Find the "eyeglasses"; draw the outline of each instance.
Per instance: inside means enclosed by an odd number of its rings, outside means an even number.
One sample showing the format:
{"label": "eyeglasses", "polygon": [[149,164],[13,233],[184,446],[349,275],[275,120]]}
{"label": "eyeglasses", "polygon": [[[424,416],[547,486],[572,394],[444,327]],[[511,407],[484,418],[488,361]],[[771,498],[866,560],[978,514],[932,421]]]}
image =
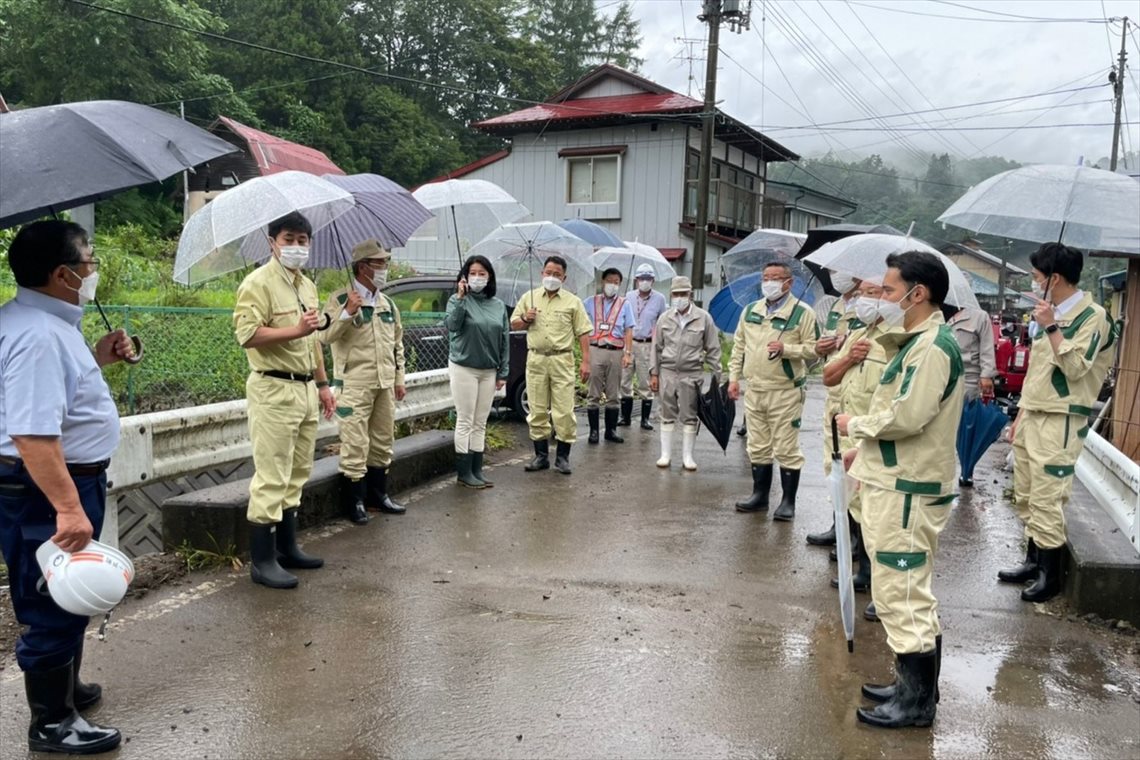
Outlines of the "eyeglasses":
{"label": "eyeglasses", "polygon": [[99,267],[100,263],[99,259],[91,258],[93,259],[75,261],[71,262],[66,265],[70,268],[74,269],[80,266],[87,266],[96,271]]}
{"label": "eyeglasses", "polygon": [[380,260],[364,259],[358,262],[372,269],[386,269],[389,265],[389,261],[386,259]]}

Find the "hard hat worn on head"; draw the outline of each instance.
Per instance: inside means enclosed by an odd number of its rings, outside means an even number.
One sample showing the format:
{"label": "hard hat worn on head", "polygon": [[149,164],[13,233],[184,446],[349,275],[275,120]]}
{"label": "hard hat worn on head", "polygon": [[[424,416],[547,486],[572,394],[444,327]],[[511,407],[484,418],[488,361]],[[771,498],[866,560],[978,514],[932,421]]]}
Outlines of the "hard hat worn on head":
{"label": "hard hat worn on head", "polygon": [[635,279],[646,278],[655,279],[655,271],[652,265],[648,263],[642,263],[636,268],[635,275]]}
{"label": "hard hat worn on head", "polygon": [[127,556],[115,548],[93,540],[81,550],[71,553],[66,552],[50,541],[45,542],[36,550],[36,557],[51,597],[60,608],[75,615],[92,616],[108,612],[122,600],[134,575],[133,563]]}

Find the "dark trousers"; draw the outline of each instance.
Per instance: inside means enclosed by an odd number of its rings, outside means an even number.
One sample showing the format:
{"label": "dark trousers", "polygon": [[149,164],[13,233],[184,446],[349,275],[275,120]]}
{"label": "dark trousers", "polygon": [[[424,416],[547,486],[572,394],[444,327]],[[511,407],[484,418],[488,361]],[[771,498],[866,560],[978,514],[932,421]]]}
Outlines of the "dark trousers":
{"label": "dark trousers", "polygon": [[[55,668],[74,659],[90,618],[69,613],[56,605],[45,589],[39,590],[36,586],[43,576],[35,557],[36,549],[56,533],[55,510],[23,469],[0,465],[0,546],[8,571],[12,603],[17,619],[26,629],[16,643],[17,662],[23,671],[39,671]],[[73,476],[82,506],[98,537],[102,528],[106,501],[106,477],[104,473],[96,476]]]}

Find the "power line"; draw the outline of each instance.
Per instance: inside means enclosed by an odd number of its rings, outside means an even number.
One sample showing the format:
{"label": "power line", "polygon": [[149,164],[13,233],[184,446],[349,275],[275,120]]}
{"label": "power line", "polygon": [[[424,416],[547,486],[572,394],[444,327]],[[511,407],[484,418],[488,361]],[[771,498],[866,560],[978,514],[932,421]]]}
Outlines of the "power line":
{"label": "power line", "polygon": [[882,6],[867,2],[863,2],[856,0],[850,0],[853,4],[882,11],[900,13],[917,16],[955,20],[974,21],[990,23],[1107,23],[1110,19],[1102,18],[1064,18],[1030,17],[1005,19],[997,18],[989,18],[941,14],[917,11],[896,7]]}
{"label": "power line", "polygon": [[[972,11],[1024,21],[1047,22],[1079,22],[1096,23],[1110,19],[1106,11],[1103,19],[1089,18],[1064,18],[1029,16],[998,11],[990,9],[971,6],[949,0],[935,0],[933,1],[943,5],[952,6]],[[1102,0],[1102,11],[1105,9]]]}
{"label": "power line", "polygon": [[[1009,126],[948,127],[947,127],[895,126],[892,130],[913,133],[935,133],[945,131],[961,130],[966,131],[998,131],[1010,129]],[[1113,122],[1104,122],[1072,123],[1025,126],[1020,129],[1048,129],[1098,127],[1113,126]],[[831,127],[832,130],[848,132],[882,132],[882,128],[874,127]],[[766,127],[770,131],[779,131],[817,129],[814,125],[800,125],[798,126],[776,126]],[[1129,127],[1140,122],[1128,122]]]}
{"label": "power line", "polygon": [[201,96],[181,98],[147,104],[153,107],[203,101],[224,97],[283,88],[337,78],[347,77],[361,72],[348,71],[340,73],[276,84],[246,88],[235,90],[219,91],[213,94]]}

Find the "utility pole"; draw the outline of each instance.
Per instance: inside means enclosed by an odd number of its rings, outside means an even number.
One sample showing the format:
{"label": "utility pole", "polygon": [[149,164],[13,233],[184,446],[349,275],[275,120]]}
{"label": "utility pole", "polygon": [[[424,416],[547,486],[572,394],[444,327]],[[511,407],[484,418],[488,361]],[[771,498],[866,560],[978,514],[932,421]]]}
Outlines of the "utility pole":
{"label": "utility pole", "polygon": [[1125,64],[1127,55],[1125,46],[1129,21],[1128,17],[1123,18],[1121,47],[1119,55],[1118,65],[1110,78],[1114,86],[1115,110],[1113,137],[1110,162],[1110,170],[1115,172],[1117,167],[1121,125],[1121,119],[1124,91]]}
{"label": "utility pole", "polygon": [[694,301],[703,305],[703,292],[708,231],[709,195],[710,190],[716,104],[716,88],[720,25],[724,19],[729,22],[733,31],[739,32],[749,27],[750,1],[747,9],[742,9],[742,0],[705,0],[702,13],[698,18],[709,25],[706,59],[706,79],[702,123],[702,137],[698,178],[696,218],[694,224],[694,248],[691,275]]}

